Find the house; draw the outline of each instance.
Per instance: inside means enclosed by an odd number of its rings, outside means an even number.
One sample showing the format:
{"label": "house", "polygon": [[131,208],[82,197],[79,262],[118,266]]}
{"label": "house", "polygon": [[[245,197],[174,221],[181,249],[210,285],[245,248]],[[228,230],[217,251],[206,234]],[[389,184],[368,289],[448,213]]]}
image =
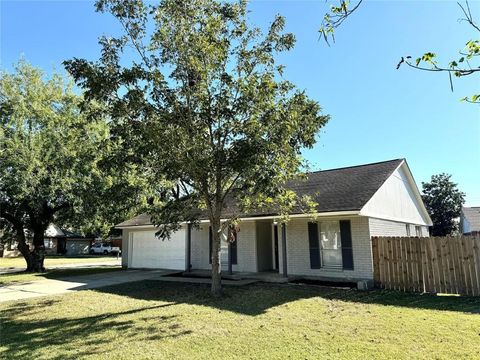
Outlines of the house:
{"label": "house", "polygon": [[56,254],[79,255],[88,254],[91,246],[95,239],[93,236],[87,237],[81,235],[59,227],[51,223],[44,234],[44,241],[46,252],[50,254]]}
{"label": "house", "polygon": [[[432,224],[410,170],[404,158],[382,162],[308,173],[305,180],[295,182],[290,185],[299,195],[308,194],[313,196],[318,204],[316,218],[313,222],[311,216],[297,212],[290,213],[290,221],[285,224],[278,223],[276,214],[239,214],[240,222],[236,243],[229,247],[226,241],[222,241],[221,252],[222,269],[227,270],[230,250],[233,271],[254,273],[258,272],[275,271],[284,276],[294,275],[332,280],[353,281],[373,280],[373,270],[371,236],[428,236],[428,227]],[[122,265],[127,268],[210,269],[211,233],[208,219],[201,219],[198,229],[185,224],[167,240],[162,241],[155,237],[156,228],[151,224],[149,215],[143,214],[117,225],[123,232],[123,248]],[[227,215],[231,209],[225,209]]]}
{"label": "house", "polygon": [[462,233],[466,235],[480,235],[480,207],[463,207],[462,212],[460,218],[460,229]]}
{"label": "house", "polygon": [[[45,253],[50,255],[55,254],[79,255],[84,254],[88,254],[91,245],[95,239],[94,237],[85,237],[79,234],[61,228],[54,224],[50,224],[45,231],[44,236]],[[17,242],[9,243],[3,253],[3,257],[15,257],[21,255],[17,247]],[[33,246],[31,236],[27,231],[27,243],[31,249]]]}

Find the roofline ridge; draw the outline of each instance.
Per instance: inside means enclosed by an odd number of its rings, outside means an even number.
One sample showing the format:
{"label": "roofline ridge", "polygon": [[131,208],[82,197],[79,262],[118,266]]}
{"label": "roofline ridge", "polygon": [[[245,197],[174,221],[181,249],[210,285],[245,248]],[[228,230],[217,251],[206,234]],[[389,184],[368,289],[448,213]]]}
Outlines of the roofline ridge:
{"label": "roofline ridge", "polygon": [[306,172],[306,174],[310,174],[324,172],[341,170],[361,167],[374,165],[391,162],[400,161],[406,161],[406,159],[404,158],[396,158],[398,159],[394,159],[365,164],[348,166],[336,168],[321,170]]}

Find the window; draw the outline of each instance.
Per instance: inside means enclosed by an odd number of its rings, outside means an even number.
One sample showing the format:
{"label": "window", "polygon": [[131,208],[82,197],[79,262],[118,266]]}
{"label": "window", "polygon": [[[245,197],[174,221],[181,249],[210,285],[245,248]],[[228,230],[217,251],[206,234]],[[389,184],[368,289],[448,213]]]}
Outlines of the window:
{"label": "window", "polygon": [[406,236],[409,237],[411,236],[410,225],[411,224],[405,224],[406,226]]}
{"label": "window", "polygon": [[44,243],[45,249],[49,249],[53,248],[53,240],[51,239],[44,239]]}
{"label": "window", "polygon": [[416,236],[418,237],[422,237],[422,230],[421,226],[415,226]]}
{"label": "window", "polygon": [[320,223],[320,237],[321,259],[322,267],[331,268],[342,268],[343,264],[342,259],[342,252],[341,241],[340,226],[338,221],[324,221]]}

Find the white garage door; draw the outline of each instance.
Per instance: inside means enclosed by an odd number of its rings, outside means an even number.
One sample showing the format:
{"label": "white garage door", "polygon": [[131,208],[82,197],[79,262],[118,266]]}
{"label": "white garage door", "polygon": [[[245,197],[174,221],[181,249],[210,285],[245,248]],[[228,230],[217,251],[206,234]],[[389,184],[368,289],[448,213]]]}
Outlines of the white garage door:
{"label": "white garage door", "polygon": [[131,263],[130,267],[137,268],[157,268],[162,269],[185,270],[185,256],[186,246],[185,230],[181,229],[172,235],[170,239],[162,240],[154,236],[156,231],[140,231],[132,233],[131,256]]}

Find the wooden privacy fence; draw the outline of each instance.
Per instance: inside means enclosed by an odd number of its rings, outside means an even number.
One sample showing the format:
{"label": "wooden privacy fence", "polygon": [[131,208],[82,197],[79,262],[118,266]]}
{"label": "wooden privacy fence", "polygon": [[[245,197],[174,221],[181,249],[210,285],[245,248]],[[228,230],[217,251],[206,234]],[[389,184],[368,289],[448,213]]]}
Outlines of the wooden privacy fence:
{"label": "wooden privacy fence", "polygon": [[456,294],[480,296],[480,237],[462,236],[460,237],[372,237],[372,244],[374,268],[374,279],[376,287],[406,291]]}

